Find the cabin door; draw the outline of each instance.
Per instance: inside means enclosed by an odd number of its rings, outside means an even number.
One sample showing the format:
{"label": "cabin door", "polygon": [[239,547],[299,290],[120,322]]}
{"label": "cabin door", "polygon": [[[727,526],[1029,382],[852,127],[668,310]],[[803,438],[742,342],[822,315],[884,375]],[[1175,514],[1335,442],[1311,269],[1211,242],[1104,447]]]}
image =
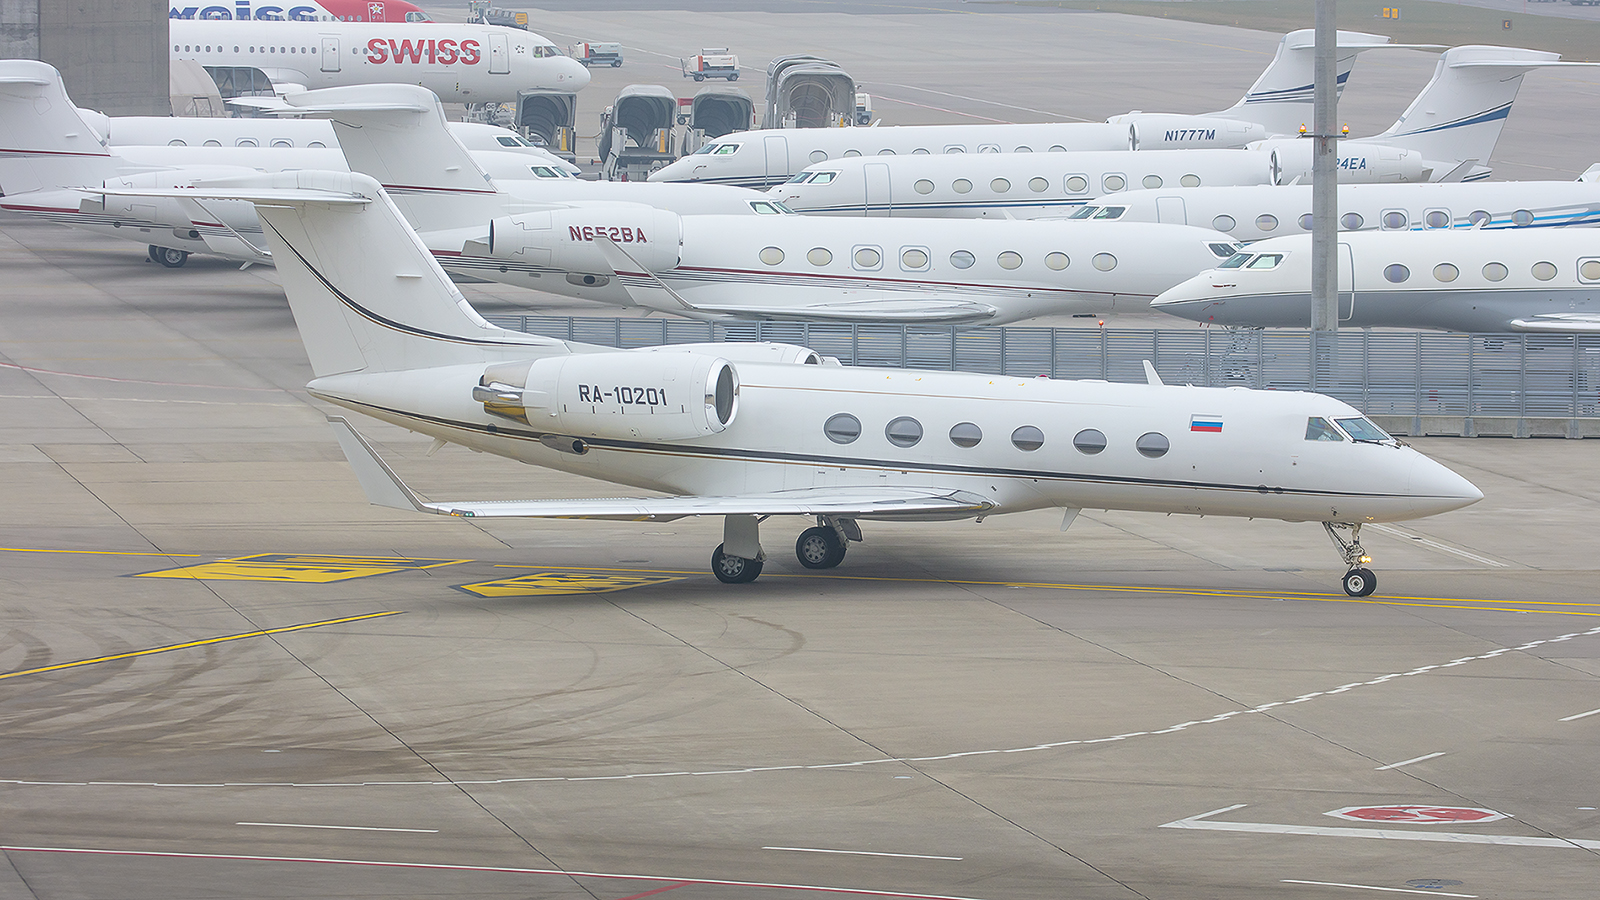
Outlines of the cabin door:
{"label": "cabin door", "polygon": [[768,185],[786,181],[790,174],[788,159],[787,139],[783,136],[765,136],[764,141],[765,163],[765,180]]}
{"label": "cabin door", "polygon": [[490,74],[508,74],[511,72],[509,58],[508,36],[504,34],[490,33],[489,38],[490,54],[488,70]]}
{"label": "cabin door", "polygon": [[1337,280],[1338,302],[1338,317],[1340,322],[1347,322],[1353,317],[1356,292],[1351,246],[1342,242],[1338,246],[1338,273]]}
{"label": "cabin door", "polygon": [[1185,206],[1183,197],[1161,197],[1156,200],[1158,223],[1187,225]]}
{"label": "cabin door", "polygon": [[891,214],[890,168],[887,164],[871,163],[863,166],[865,193],[864,201],[865,205],[864,210],[865,215],[871,217],[885,217]]}
{"label": "cabin door", "polygon": [[341,64],[339,50],[339,39],[335,36],[322,36],[321,41],[321,71],[327,73],[335,73],[340,71]]}

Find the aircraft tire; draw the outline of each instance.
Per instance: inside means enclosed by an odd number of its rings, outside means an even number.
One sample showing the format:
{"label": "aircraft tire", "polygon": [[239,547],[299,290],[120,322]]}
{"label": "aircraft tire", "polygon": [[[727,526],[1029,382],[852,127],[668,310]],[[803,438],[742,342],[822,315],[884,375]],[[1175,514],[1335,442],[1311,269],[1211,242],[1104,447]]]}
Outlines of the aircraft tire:
{"label": "aircraft tire", "polygon": [[719,544],[712,556],[712,571],[719,581],[729,584],[739,584],[753,582],[760,574],[763,567],[763,561],[759,559],[748,559],[724,554],[723,545]]}
{"label": "aircraft tire", "polygon": [[1347,572],[1342,580],[1342,586],[1347,595],[1354,597],[1364,597],[1373,593],[1376,587],[1376,577],[1369,569],[1358,567]]}
{"label": "aircraft tire", "polygon": [[802,566],[811,569],[828,569],[838,566],[846,555],[846,545],[839,537],[835,529],[828,526],[815,526],[802,532],[796,543],[796,555]]}
{"label": "aircraft tire", "polygon": [[184,267],[190,253],[178,249],[152,246],[152,259],[165,267],[174,269]]}

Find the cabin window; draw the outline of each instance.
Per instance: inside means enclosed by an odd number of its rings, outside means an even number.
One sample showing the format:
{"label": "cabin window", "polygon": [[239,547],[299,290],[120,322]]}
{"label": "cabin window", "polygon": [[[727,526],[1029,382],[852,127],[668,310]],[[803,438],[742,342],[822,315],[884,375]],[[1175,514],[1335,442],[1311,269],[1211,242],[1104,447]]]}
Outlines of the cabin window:
{"label": "cabin window", "polygon": [[925,179],[919,179],[913,185],[914,189],[917,193],[925,195],[930,193],[934,190],[935,186],[931,180]]}
{"label": "cabin window", "polygon": [[1386,266],[1383,272],[1385,279],[1392,283],[1398,284],[1403,283],[1409,279],[1409,270],[1406,266],[1397,263]]}
{"label": "cabin window", "polygon": [[1048,152],[1067,152],[1065,147],[1062,145],[1053,145],[1049,148]]}
{"label": "cabin window", "polygon": [[1508,268],[1503,264],[1496,262],[1492,262],[1485,265],[1483,269],[1483,275],[1488,281],[1497,282],[1504,280],[1508,274]]}
{"label": "cabin window", "polygon": [[1041,429],[1030,425],[1023,425],[1014,430],[1011,436],[1011,441],[1016,448],[1029,453],[1042,447],[1045,442],[1045,436]]}
{"label": "cabin window", "polygon": [[930,151],[925,148],[917,148],[912,151],[912,155],[930,155]]}
{"label": "cabin window", "polygon": [[1073,445],[1078,451],[1087,455],[1094,455],[1103,451],[1107,445],[1107,439],[1103,432],[1096,429],[1084,429],[1076,434],[1073,439]]}
{"label": "cabin window", "polygon": [[1021,266],[1023,259],[1021,255],[1013,251],[1004,251],[998,255],[997,260],[998,264],[1003,268],[1009,270],[1014,270]]}
{"label": "cabin window", "polygon": [[1304,440],[1311,441],[1334,442],[1341,442],[1345,439],[1342,434],[1330,424],[1327,419],[1320,417],[1309,417]]}
{"label": "cabin window", "polygon": [[1531,273],[1533,277],[1540,281],[1548,281],[1553,279],[1559,271],[1553,263],[1542,261],[1534,264],[1531,268]]}
{"label": "cabin window", "polygon": [[877,270],[882,264],[882,254],[877,248],[869,246],[861,246],[854,249],[852,259],[856,268],[866,270]]}
{"label": "cabin window", "polygon": [[1492,216],[1486,210],[1475,210],[1467,216],[1470,226],[1477,227],[1487,224],[1492,220]]}
{"label": "cabin window", "polygon": [[896,155],[895,151],[891,149],[885,148],[886,149],[881,149],[878,153],[879,156],[889,156]]}
{"label": "cabin window", "polygon": [[955,192],[962,194],[970,192],[972,188],[972,183],[966,179],[958,179],[953,182],[952,187]]}
{"label": "cabin window", "polygon": [[1255,221],[1256,227],[1263,232],[1269,232],[1275,230],[1278,225],[1278,220],[1274,215],[1268,214],[1260,214]]}
{"label": "cabin window", "polygon": [[963,422],[952,427],[949,433],[949,439],[954,445],[964,448],[971,448],[977,446],[982,441],[982,431],[975,423]]}
{"label": "cabin window", "polygon": [[1282,261],[1285,255],[1278,253],[1267,253],[1256,256],[1247,268],[1254,270],[1263,270],[1276,268]]}
{"label": "cabin window", "polygon": [[1336,424],[1354,441],[1361,442],[1379,442],[1393,440],[1390,436],[1380,428],[1369,420],[1360,417],[1354,418],[1335,419]]}
{"label": "cabin window", "polygon": [[1041,177],[1034,177],[1029,180],[1028,185],[1032,192],[1041,193],[1047,190],[1050,185],[1048,179]]}
{"label": "cabin window", "polygon": [[1230,257],[1218,266],[1219,269],[1237,269],[1243,267],[1251,257],[1251,253],[1239,252]]}
{"label": "cabin window", "polygon": [[813,150],[809,155],[809,160],[813,163],[824,161],[828,159],[828,155],[825,151],[818,149],[820,150]]}
{"label": "cabin window", "polygon": [[293,147],[292,141],[287,139],[275,139],[271,142],[271,146],[275,148],[289,148]]}
{"label": "cabin window", "polygon": [[237,54],[238,53],[240,52],[240,47],[236,44],[233,49],[233,52]]}
{"label": "cabin window", "polygon": [[209,139],[203,142],[203,146],[212,147],[218,147],[222,146],[220,141],[213,139]]}
{"label": "cabin window", "polygon": [[898,447],[907,448],[914,446],[923,438],[923,427],[915,418],[901,416],[891,420],[885,428],[885,437],[893,444]]}
{"label": "cabin window", "polygon": [[1126,180],[1123,176],[1116,174],[1109,174],[1104,177],[1102,182],[1105,190],[1114,192],[1123,190],[1126,186]]}
{"label": "cabin window", "polygon": [[1381,227],[1385,230],[1399,230],[1406,229],[1409,225],[1409,215],[1403,211],[1391,210],[1383,213],[1381,219]]}
{"label": "cabin window", "polygon": [[1136,442],[1136,449],[1142,455],[1148,458],[1159,458],[1165,455],[1170,449],[1170,443],[1167,437],[1159,433],[1151,432],[1141,435]]}
{"label": "cabin window", "polygon": [[1440,282],[1447,283],[1455,281],[1459,275],[1459,270],[1455,265],[1448,263],[1440,263],[1434,267],[1433,274],[1436,280]]}
{"label": "cabin window", "polygon": [[1305,213],[1299,217],[1298,222],[1300,228],[1305,231],[1311,231],[1313,228],[1313,215],[1310,213]]}
{"label": "cabin window", "polygon": [[1236,225],[1234,218],[1225,214],[1214,217],[1212,224],[1214,229],[1225,232],[1230,232]]}
{"label": "cabin window", "polygon": [[810,182],[813,185],[818,185],[829,184],[836,178],[839,173],[835,171],[825,171],[816,173]]}
{"label": "cabin window", "polygon": [[838,413],[826,420],[824,427],[825,434],[832,442],[840,444],[849,444],[858,439],[862,431],[861,423],[855,416],[845,413]]}
{"label": "cabin window", "polygon": [[815,266],[826,266],[830,264],[832,260],[832,254],[828,249],[819,247],[810,250],[807,254],[807,260]]}
{"label": "cabin window", "polygon": [[943,151],[946,154],[960,154],[965,152],[964,146],[960,145],[947,145]]}
{"label": "cabin window", "polygon": [[927,268],[930,260],[929,255],[925,249],[912,247],[903,250],[900,256],[900,264],[903,269],[913,271],[919,271]]}
{"label": "cabin window", "polygon": [[1198,175],[1192,174],[1185,174],[1180,179],[1180,185],[1184,187],[1197,187],[1201,185],[1201,179]]}
{"label": "cabin window", "polygon": [[1096,254],[1092,259],[1092,263],[1095,268],[1101,271],[1110,271],[1116,267],[1117,263],[1117,259],[1114,255],[1104,252]]}
{"label": "cabin window", "polygon": [[1526,226],[1532,224],[1534,220],[1533,214],[1524,208],[1514,211],[1511,218],[1514,226]]}
{"label": "cabin window", "polygon": [[1359,213],[1351,212],[1345,214],[1340,217],[1340,226],[1346,230],[1360,230],[1365,222],[1363,218]]}
{"label": "cabin window", "polygon": [[173,139],[168,142],[168,146],[187,146],[185,141],[181,139]]}
{"label": "cabin window", "polygon": [[959,269],[967,269],[974,265],[975,261],[975,256],[971,252],[963,250],[957,250],[952,253],[950,257],[950,261],[953,266]]}
{"label": "cabin window", "polygon": [[759,257],[762,262],[770,266],[775,266],[781,264],[785,257],[784,253],[779,247],[770,246],[762,249],[759,254]]}
{"label": "cabin window", "polygon": [[1437,229],[1450,228],[1452,221],[1449,212],[1445,210],[1430,210],[1425,213],[1424,222],[1426,228],[1433,229]]}
{"label": "cabin window", "polygon": [[1065,180],[1065,185],[1067,193],[1079,194],[1087,192],[1089,188],[1089,183],[1086,177],[1081,175],[1068,175]]}
{"label": "cabin window", "polygon": [[1600,281],[1600,259],[1587,259],[1579,261],[1579,276],[1581,281],[1590,282]]}
{"label": "cabin window", "polygon": [[1000,153],[1001,151],[999,146],[995,144],[979,144],[977,153]]}
{"label": "cabin window", "polygon": [[855,149],[847,149],[842,155],[847,158],[859,157],[862,155],[860,151]]}
{"label": "cabin window", "polygon": [[1069,266],[1069,258],[1065,253],[1057,252],[1051,252],[1045,258],[1045,263],[1048,268],[1058,271],[1063,270]]}
{"label": "cabin window", "polygon": [[257,147],[258,145],[257,140],[250,138],[241,138],[236,141],[236,147]]}
{"label": "cabin window", "polygon": [[1009,181],[1004,178],[996,178],[991,181],[991,190],[996,193],[1004,193],[1008,192],[1011,186]]}
{"label": "cabin window", "polygon": [[1033,153],[1031,147],[1021,146],[1017,146],[1013,152],[1018,153]]}
{"label": "cabin window", "polygon": [[1159,175],[1151,174],[1145,176],[1142,180],[1142,186],[1147,189],[1154,189],[1162,187],[1164,181]]}

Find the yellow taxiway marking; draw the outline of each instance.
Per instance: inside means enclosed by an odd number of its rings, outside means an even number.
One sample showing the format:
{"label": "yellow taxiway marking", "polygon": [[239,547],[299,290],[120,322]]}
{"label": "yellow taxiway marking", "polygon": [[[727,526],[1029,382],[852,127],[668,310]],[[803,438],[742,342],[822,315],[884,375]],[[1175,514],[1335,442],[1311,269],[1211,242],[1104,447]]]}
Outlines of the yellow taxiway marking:
{"label": "yellow taxiway marking", "polygon": [[254,631],[192,641],[159,647],[122,653],[0,674],[0,680],[123,659],[134,658],[177,650],[290,632],[331,625],[397,615],[400,611],[387,611]]}
{"label": "yellow taxiway marking", "polygon": [[117,551],[62,549],[18,548],[0,548],[0,552],[35,553],[64,553],[127,556],[189,557],[198,557],[202,554],[181,553]]}
{"label": "yellow taxiway marking", "polygon": [[306,583],[329,583],[408,570],[427,569],[470,562],[462,559],[418,559],[395,557],[342,556],[310,554],[257,554],[213,561],[196,565],[137,574],[133,577],[174,578],[205,580],[231,580]]}
{"label": "yellow taxiway marking", "polygon": [[632,588],[684,580],[684,576],[659,574],[636,570],[637,574],[617,574],[629,570],[593,570],[561,571],[549,570],[515,577],[456,586],[457,590],[484,597],[496,597],[601,593],[620,591]]}

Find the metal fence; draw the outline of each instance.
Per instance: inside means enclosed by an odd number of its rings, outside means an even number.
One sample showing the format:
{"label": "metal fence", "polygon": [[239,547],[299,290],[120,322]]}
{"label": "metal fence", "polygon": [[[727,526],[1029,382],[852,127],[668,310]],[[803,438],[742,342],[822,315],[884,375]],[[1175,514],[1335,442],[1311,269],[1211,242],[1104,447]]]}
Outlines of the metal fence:
{"label": "metal fence", "polygon": [[624,348],[698,342],[775,341],[805,345],[849,365],[955,370],[1014,376],[1144,382],[1143,361],[1149,360],[1166,383],[1315,391],[1334,396],[1371,415],[1387,417],[1444,417],[1471,419],[1579,419],[1600,416],[1600,335],[1475,334],[1349,330],[1324,338],[1316,353],[1309,331],[997,328],[759,322],[713,323],[679,319],[642,319],[512,316],[490,316],[491,322],[506,328],[582,342]]}

